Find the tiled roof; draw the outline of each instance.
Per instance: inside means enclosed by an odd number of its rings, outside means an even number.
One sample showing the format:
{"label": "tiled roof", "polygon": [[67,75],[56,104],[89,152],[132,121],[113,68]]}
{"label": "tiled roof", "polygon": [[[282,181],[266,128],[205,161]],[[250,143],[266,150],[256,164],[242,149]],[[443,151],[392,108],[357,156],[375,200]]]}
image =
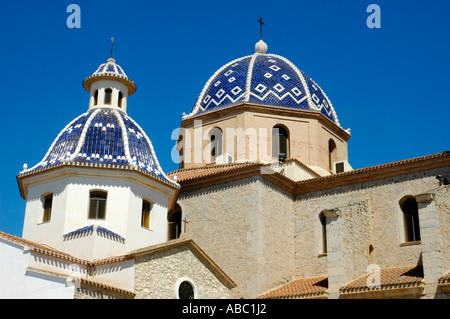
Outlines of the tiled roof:
{"label": "tiled roof", "polygon": [[328,288],[328,276],[320,276],[318,277],[299,279],[291,282],[278,288],[272,290],[259,296],[258,299],[293,299],[298,298],[319,297],[323,296]]}
{"label": "tiled roof", "polygon": [[107,109],[95,109],[82,114],[71,122],[61,131],[52,144],[44,157],[38,164],[19,173],[18,178],[62,165],[74,165],[129,169],[136,170],[152,176],[173,186],[178,187],[176,183],[168,178],[161,168],[152,144],[147,135],[136,122],[124,113],[117,110]]}
{"label": "tiled roof", "polygon": [[[450,165],[450,151],[437,153],[399,161],[367,167],[321,177],[317,177],[304,180],[294,181],[275,171],[271,174],[264,174],[268,178],[272,177],[277,178],[281,186],[291,191],[295,194],[302,194],[314,191],[320,189],[320,190],[379,179],[406,174],[420,170],[421,171]],[[213,178],[220,177],[227,178],[231,175],[235,175],[240,170],[246,170],[250,168],[258,168],[271,169],[270,164],[250,162],[248,163],[237,163],[214,165],[209,165],[197,168],[183,169],[171,172],[167,174],[170,178],[177,176],[177,181],[181,183],[186,182],[192,183],[195,179],[196,187],[203,187],[203,178]]]}
{"label": "tiled roof", "polygon": [[239,170],[244,168],[264,166],[266,165],[259,163],[248,162],[246,163],[242,163],[222,164],[216,165],[216,164],[195,168],[186,169],[182,169],[168,173],[168,177],[173,179],[176,175],[178,182],[186,181],[195,179],[214,175],[223,173],[227,173]]}
{"label": "tiled roof", "polygon": [[442,284],[444,284],[449,285],[450,283],[450,272],[448,272],[448,273],[444,275],[439,279],[439,283]]}
{"label": "tiled roof", "polygon": [[190,114],[183,117],[185,118],[243,103],[250,103],[262,105],[317,112],[321,113],[339,126],[339,122],[335,110],[325,93],[310,77],[300,70],[289,60],[281,56],[273,54],[263,54],[257,53],[234,60],[219,68],[208,80],[198,98]]}
{"label": "tiled roof", "polygon": [[[367,274],[351,282],[340,289],[341,293],[349,293],[387,289],[412,287],[421,285],[423,280],[423,267],[415,265],[415,266],[382,269],[380,268],[379,287],[370,288],[368,284],[368,278],[371,283],[371,279],[375,278],[371,272],[371,274]],[[372,276],[370,280],[368,276]]]}
{"label": "tiled roof", "polygon": [[23,247],[27,247],[33,251],[43,254],[67,260],[81,264],[85,265],[89,265],[90,263],[89,261],[75,257],[69,254],[60,251],[45,245],[39,244],[35,242],[22,238],[9,234],[0,231],[0,237],[7,241],[17,244]]}

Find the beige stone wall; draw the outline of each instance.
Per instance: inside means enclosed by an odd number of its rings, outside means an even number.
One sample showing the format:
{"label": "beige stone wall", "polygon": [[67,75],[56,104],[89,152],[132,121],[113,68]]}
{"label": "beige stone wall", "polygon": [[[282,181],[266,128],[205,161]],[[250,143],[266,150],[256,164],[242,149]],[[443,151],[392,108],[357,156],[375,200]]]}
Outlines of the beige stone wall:
{"label": "beige stone wall", "polygon": [[[184,126],[182,147],[186,160],[184,168],[203,166],[210,162],[209,157],[203,155],[209,144],[208,133],[212,128],[221,128],[223,135],[223,152],[230,153],[235,161],[251,161],[272,162],[272,128],[278,124],[288,129],[289,135],[289,157],[297,159],[306,165],[319,166],[328,171],[329,163],[328,141],[332,138],[336,145],[335,162],[348,161],[347,141],[342,137],[342,132],[338,133],[336,128],[324,121],[320,121],[316,118],[311,118],[300,115],[284,114],[279,110],[273,113],[249,111],[232,113],[213,118],[205,117],[199,117],[198,122],[194,122]],[[248,146],[257,144],[256,148]],[[203,159],[200,164],[197,159]],[[193,149],[195,144],[197,148]]]}
{"label": "beige stone wall", "polygon": [[237,287],[233,289],[233,298],[255,298],[262,292],[276,285],[287,282],[292,278],[294,246],[292,210],[293,210],[293,200],[291,196],[280,189],[263,181],[261,177],[254,177],[237,182],[233,182],[211,187],[207,187],[201,190],[180,194],[179,202],[183,210],[183,218],[187,218],[187,232],[218,264],[236,283]]}
{"label": "beige stone wall", "polygon": [[[450,169],[437,169],[429,171],[405,175],[397,177],[326,190],[298,196],[295,203],[296,217],[296,274],[300,277],[306,277],[327,274],[331,268],[330,253],[327,257],[319,255],[321,239],[320,224],[318,218],[321,211],[332,209],[337,210],[342,220],[343,242],[343,259],[346,270],[345,280],[352,280],[364,274],[368,265],[374,263],[383,268],[389,268],[422,263],[422,248],[420,243],[412,244],[405,243],[403,218],[399,203],[404,196],[415,196],[423,193],[434,192],[437,209],[441,225],[448,225],[441,228],[441,243],[443,243],[443,271],[449,268],[449,211],[448,186],[438,187],[438,181],[435,176],[439,174],[449,175]],[[373,245],[373,251],[369,254],[369,245]]]}
{"label": "beige stone wall", "polygon": [[442,263],[442,267],[444,271],[450,271],[450,207],[450,185],[443,186],[437,188],[435,199],[436,207],[439,217],[440,233],[441,241],[440,241],[442,253],[444,257]]}
{"label": "beige stone wall", "polygon": [[[326,274],[336,280],[335,293],[344,284],[365,274],[368,265],[377,263],[382,269],[420,264],[424,247],[419,243],[405,243],[403,217],[399,202],[404,197],[433,192],[440,225],[441,239],[443,273],[450,268],[450,233],[448,228],[450,216],[449,186],[439,186],[436,175],[450,176],[450,168],[415,173],[314,192],[295,197],[259,176],[222,184],[180,194],[179,201],[183,211],[183,218],[187,218],[187,232],[222,268],[238,285],[232,292],[232,298],[251,298],[293,279],[317,276]],[[330,250],[335,253],[321,254],[321,231],[319,213],[330,209],[337,215],[329,223],[336,230],[329,239]]]}
{"label": "beige stone wall", "polygon": [[137,258],[135,266],[135,287],[136,299],[177,299],[177,283],[179,279],[185,277],[190,279],[194,283],[197,290],[197,298],[202,299],[214,299],[229,298],[231,292],[198,257],[188,247],[178,247],[173,249],[155,253]]}

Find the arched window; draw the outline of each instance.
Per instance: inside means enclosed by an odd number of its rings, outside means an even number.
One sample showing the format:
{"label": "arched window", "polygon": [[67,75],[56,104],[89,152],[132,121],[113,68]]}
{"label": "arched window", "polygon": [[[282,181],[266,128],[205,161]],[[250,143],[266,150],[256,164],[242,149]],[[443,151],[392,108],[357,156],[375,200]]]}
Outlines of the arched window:
{"label": "arched window", "polygon": [[178,299],[197,299],[198,295],[197,288],[193,280],[187,277],[183,277],[179,279],[178,280],[176,284],[176,294]]}
{"label": "arched window", "polygon": [[327,252],[327,234],[326,221],[326,217],[324,213],[323,212],[319,214],[319,218],[321,226],[321,239],[322,243],[321,247],[322,251],[321,252],[322,254],[326,254]]}
{"label": "arched window", "polygon": [[332,171],[333,171],[333,164],[336,160],[336,146],[335,142],[331,139],[330,139],[328,144],[328,148],[329,166],[329,170]]}
{"label": "arched window", "polygon": [[289,135],[287,129],[279,125],[272,128],[272,157],[278,159],[278,161],[285,161],[288,157],[289,159]]}
{"label": "arched window", "polygon": [[415,198],[408,198],[401,203],[401,207],[403,214],[404,225],[405,233],[405,238],[406,242],[420,241],[420,229],[419,225],[418,206]]}
{"label": "arched window", "polygon": [[218,156],[222,155],[222,130],[219,128],[213,128],[209,133],[211,149],[211,162],[215,162],[215,161],[217,157]]}
{"label": "arched window", "polygon": [[98,104],[98,89],[97,89],[94,94],[94,106]]}
{"label": "arched window", "polygon": [[175,207],[168,215],[168,240],[171,240],[179,238],[181,233],[181,229],[182,215],[181,208],[177,203]]}
{"label": "arched window", "polygon": [[112,101],[112,90],[111,88],[107,88],[106,90],[105,88],[105,93],[104,104],[107,105],[111,105]]}
{"label": "arched window", "polygon": [[105,219],[106,208],[107,192],[103,191],[91,191],[90,194],[89,216],[88,218],[91,219]]}
{"label": "arched window", "polygon": [[118,105],[121,109],[122,108],[122,104],[123,94],[120,90],[119,92],[118,97]]}
{"label": "arched window", "polygon": [[51,217],[52,206],[53,194],[48,194],[43,198],[44,200],[44,205],[43,203],[44,211],[42,222],[44,223],[50,221]]}
{"label": "arched window", "polygon": [[142,207],[141,222],[141,226],[148,229],[150,228],[150,214],[152,206],[152,205],[149,201],[145,200],[143,200]]}

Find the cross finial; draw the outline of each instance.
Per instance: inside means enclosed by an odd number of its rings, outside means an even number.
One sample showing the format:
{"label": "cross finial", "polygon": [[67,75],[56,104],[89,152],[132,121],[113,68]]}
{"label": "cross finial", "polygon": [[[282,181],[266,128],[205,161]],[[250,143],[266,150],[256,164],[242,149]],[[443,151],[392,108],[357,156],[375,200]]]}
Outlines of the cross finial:
{"label": "cross finial", "polygon": [[258,20],[257,20],[260,24],[260,38],[262,41],[262,27],[264,24],[263,19],[262,21],[262,17]]}
{"label": "cross finial", "polygon": [[111,50],[110,57],[112,58],[113,53],[114,39],[115,38],[111,37]]}

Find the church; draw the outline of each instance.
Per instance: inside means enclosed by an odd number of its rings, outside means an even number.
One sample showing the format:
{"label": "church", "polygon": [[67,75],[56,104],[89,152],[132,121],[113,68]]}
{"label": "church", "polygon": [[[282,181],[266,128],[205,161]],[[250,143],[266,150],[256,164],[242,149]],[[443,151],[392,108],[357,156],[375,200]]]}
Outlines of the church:
{"label": "church", "polygon": [[87,110],[62,129],[39,163],[23,169],[17,176],[18,189],[26,204],[22,238],[0,231],[0,298],[129,299],[283,299],[450,298],[450,151],[359,169],[351,168],[347,145],[352,132],[341,127],[335,107],[319,85],[285,57],[269,53],[267,45],[261,38],[250,55],[234,59],[219,68],[206,82],[192,108],[182,116],[176,148],[179,154],[179,170],[163,172],[148,134],[127,113],[129,97],[136,92],[136,85],[112,56],[82,82],[88,94]]}

